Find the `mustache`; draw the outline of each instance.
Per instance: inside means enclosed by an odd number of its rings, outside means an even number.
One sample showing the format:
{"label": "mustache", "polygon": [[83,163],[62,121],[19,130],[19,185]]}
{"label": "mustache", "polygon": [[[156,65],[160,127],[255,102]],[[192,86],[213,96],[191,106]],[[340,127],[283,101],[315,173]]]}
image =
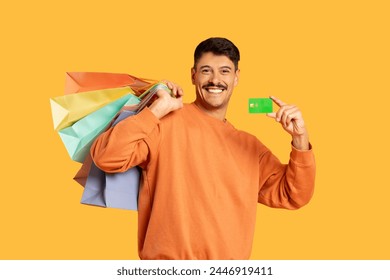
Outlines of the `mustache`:
{"label": "mustache", "polygon": [[219,88],[225,90],[228,88],[224,85],[219,83],[220,84],[215,84],[211,82],[209,82],[209,83],[203,86],[202,88],[204,89],[210,87],[214,87]]}

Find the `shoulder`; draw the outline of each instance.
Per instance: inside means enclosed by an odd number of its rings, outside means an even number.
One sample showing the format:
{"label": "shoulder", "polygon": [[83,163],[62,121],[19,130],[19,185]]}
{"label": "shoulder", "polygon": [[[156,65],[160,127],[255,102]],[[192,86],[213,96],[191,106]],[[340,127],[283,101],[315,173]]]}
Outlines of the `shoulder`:
{"label": "shoulder", "polygon": [[189,115],[189,111],[188,104],[183,104],[183,107],[174,111],[171,112],[162,118],[161,117],[161,122],[167,122],[174,121],[178,119],[180,119],[188,115]]}

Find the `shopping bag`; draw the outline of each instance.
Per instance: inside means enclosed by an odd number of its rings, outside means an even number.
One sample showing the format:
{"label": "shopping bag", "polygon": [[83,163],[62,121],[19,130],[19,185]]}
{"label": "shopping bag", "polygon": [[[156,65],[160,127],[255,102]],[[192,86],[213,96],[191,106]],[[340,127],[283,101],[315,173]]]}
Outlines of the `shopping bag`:
{"label": "shopping bag", "polygon": [[128,74],[112,73],[86,72],[67,72],[65,82],[65,94],[75,93],[95,90],[128,86],[132,88],[134,92],[138,95],[142,93],[149,87],[153,84],[158,82],[155,80],[139,78]]}
{"label": "shopping bag", "polygon": [[[73,178],[76,182],[78,182],[81,186],[85,187],[85,186],[91,167],[93,161],[91,156],[89,152],[86,156],[84,161],[81,167],[78,172],[77,172]],[[135,114],[135,110],[131,109],[128,108],[135,108],[132,106],[124,106],[120,113],[117,117],[115,117],[110,126],[110,127],[115,125],[122,120],[126,118]]]}
{"label": "shopping bag", "polygon": [[138,197],[140,178],[141,175],[138,167],[132,168],[122,173],[106,173],[102,171],[92,162],[90,172],[82,195],[81,202],[83,204],[98,206],[109,208],[116,208],[130,210],[138,210]]}
{"label": "shopping bag", "polygon": [[52,111],[52,115],[55,131],[69,126],[83,117],[99,109],[111,102],[116,100],[128,94],[134,94],[133,90],[129,87],[124,87],[120,88],[115,88],[84,92],[75,94],[71,94],[50,98],[50,102]]}
{"label": "shopping bag", "polygon": [[91,146],[96,137],[104,131],[123,106],[139,103],[139,99],[133,95],[128,94],[92,113],[79,120],[71,126],[63,129],[58,132],[71,158],[75,161],[82,163],[89,152]]}
{"label": "shopping bag", "polygon": [[85,187],[86,182],[91,168],[92,162],[93,162],[90,153],[87,153],[87,154],[83,163],[81,167],[78,172],[77,172],[73,178],[73,180],[74,180],[82,186]]}
{"label": "shopping bag", "polygon": [[[138,195],[140,182],[141,172],[139,167],[134,167],[124,172],[118,173],[106,173],[98,168],[91,159],[90,154],[86,159],[81,169],[76,175],[74,179],[84,186],[84,190],[82,195],[81,202],[83,204],[105,207],[110,208],[115,208],[131,210],[138,210]],[[113,124],[114,127],[119,122],[124,119],[135,114],[135,111],[122,111]],[[86,173],[89,174],[87,178],[84,177]]]}
{"label": "shopping bag", "polygon": [[[91,146],[96,137],[109,127],[114,118],[114,125],[123,119],[140,111],[151,104],[156,96],[156,92],[161,89],[171,92],[167,86],[154,80],[142,79],[126,74],[86,72],[68,72],[66,76],[65,95],[51,99],[54,125],[66,147],[69,154],[74,161],[84,162],[80,170],[74,178],[78,182],[84,187],[81,203],[98,206],[133,210],[137,209],[138,194],[141,172],[139,167],[133,167],[125,172],[110,174],[99,169],[93,162],[89,152]],[[123,97],[132,93],[137,99],[122,106]],[[121,106],[121,112],[115,120],[115,115]],[[116,93],[115,98],[109,93]]]}

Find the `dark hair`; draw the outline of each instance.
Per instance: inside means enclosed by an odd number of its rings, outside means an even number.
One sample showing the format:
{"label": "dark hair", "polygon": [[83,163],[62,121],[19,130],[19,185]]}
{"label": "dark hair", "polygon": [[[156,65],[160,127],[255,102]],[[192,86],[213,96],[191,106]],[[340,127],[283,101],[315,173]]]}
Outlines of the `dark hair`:
{"label": "dark hair", "polygon": [[200,43],[196,48],[194,54],[194,69],[197,63],[200,58],[204,53],[211,52],[216,55],[225,55],[233,62],[235,66],[235,70],[239,69],[238,68],[238,63],[240,59],[240,54],[238,48],[229,40],[225,38],[217,37],[212,37],[205,40]]}

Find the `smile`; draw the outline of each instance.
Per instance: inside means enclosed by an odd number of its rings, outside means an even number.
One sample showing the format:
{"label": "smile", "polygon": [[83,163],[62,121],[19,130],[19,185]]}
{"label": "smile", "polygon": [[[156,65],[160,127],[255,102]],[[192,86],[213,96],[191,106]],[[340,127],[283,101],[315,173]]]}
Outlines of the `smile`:
{"label": "smile", "polygon": [[207,92],[208,91],[210,93],[217,94],[222,93],[224,89],[218,88],[205,88]]}

